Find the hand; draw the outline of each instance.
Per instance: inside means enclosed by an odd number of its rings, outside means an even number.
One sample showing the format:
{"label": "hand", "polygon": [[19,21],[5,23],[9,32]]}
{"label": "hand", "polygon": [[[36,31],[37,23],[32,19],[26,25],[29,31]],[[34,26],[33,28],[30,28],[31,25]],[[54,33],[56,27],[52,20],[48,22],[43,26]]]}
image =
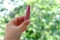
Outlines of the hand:
{"label": "hand", "polygon": [[25,16],[20,16],[22,17],[17,17],[13,19],[7,24],[6,29],[5,36],[4,40],[19,40],[21,35],[23,31],[25,31],[27,27],[30,22],[29,19],[25,20],[24,21]]}

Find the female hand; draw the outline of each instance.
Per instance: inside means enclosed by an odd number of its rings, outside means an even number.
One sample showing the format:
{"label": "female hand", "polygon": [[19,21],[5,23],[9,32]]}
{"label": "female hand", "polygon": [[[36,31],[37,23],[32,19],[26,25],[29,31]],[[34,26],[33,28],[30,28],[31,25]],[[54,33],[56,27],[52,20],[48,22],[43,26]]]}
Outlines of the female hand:
{"label": "female hand", "polygon": [[6,29],[5,36],[4,40],[19,40],[21,35],[23,31],[25,31],[27,27],[30,22],[30,20],[29,19],[25,20],[24,21],[25,16],[20,16],[22,17],[18,17],[13,19],[7,24]]}
{"label": "female hand", "polygon": [[30,22],[29,18],[30,20],[29,16],[30,18],[30,5],[28,5],[26,13],[26,16],[23,16],[12,19],[7,25],[6,28],[5,36],[4,40],[19,40],[20,37],[23,31],[25,31],[27,27]]}

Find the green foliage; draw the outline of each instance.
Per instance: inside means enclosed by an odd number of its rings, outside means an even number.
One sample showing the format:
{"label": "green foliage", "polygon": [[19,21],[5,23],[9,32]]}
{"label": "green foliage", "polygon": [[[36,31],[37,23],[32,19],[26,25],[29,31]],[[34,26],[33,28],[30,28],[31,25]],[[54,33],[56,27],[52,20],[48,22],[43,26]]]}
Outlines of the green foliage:
{"label": "green foliage", "polygon": [[[60,4],[57,3],[58,0],[29,0],[25,2],[25,0],[21,0],[25,3],[22,5],[18,5],[20,6],[16,5],[19,6],[14,8],[15,9],[10,10],[9,14],[6,14],[3,16],[0,15],[0,31],[1,29],[0,33],[0,37],[3,36],[4,36],[4,31],[7,23],[13,18],[17,16],[21,16],[25,14],[27,5],[30,4],[31,8],[31,13],[30,18],[31,22],[28,28],[23,34],[21,38],[21,40],[60,40]],[[7,9],[1,7],[1,8],[0,12],[2,12]],[[18,2],[20,0],[17,0],[17,4]],[[13,0],[13,1],[11,0],[13,2],[15,1]],[[2,2],[3,2],[3,1],[2,0]],[[15,2],[15,4],[16,4],[16,3]],[[2,6],[2,5],[1,4],[1,6]],[[8,12],[8,11],[7,10],[7,12]],[[2,13],[0,13],[0,14],[1,14]]]}

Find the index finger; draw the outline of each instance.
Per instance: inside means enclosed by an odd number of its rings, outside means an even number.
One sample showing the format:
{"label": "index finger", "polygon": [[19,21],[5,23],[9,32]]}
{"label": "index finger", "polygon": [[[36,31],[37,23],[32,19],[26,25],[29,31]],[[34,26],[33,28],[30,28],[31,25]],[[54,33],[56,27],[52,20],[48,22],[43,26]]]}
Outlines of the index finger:
{"label": "index finger", "polygon": [[30,5],[28,5],[27,8],[26,12],[25,19],[26,20],[30,18]]}

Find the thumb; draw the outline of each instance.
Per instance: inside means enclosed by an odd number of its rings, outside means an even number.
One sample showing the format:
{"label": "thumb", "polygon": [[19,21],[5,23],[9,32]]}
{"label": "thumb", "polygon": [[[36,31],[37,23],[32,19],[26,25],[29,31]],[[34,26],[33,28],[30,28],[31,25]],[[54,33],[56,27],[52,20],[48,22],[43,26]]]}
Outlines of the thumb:
{"label": "thumb", "polygon": [[19,26],[19,30],[22,31],[27,27],[30,22],[29,18],[28,20],[26,20],[21,24]]}

